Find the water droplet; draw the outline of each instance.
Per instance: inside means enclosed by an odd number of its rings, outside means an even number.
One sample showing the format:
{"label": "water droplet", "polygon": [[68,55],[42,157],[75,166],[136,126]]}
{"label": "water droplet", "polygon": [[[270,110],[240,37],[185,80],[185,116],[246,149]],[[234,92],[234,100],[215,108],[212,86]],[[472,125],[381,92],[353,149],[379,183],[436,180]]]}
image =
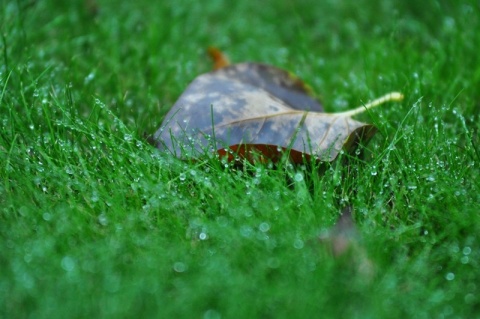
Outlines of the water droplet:
{"label": "water droplet", "polygon": [[35,128],[33,124],[30,124],[29,127],[30,130],[34,130],[34,128]]}
{"label": "water droplet", "polygon": [[124,140],[128,142],[133,140],[133,136],[130,134],[125,134],[124,136]]}
{"label": "water droplet", "polygon": [[45,212],[42,216],[42,218],[46,221],[50,221],[52,218],[51,214],[47,212]]}
{"label": "water droplet", "polygon": [[93,73],[94,72],[90,73],[86,76],[88,77],[85,77],[84,82],[86,84],[90,82],[95,78],[95,74]]}
{"label": "water droplet", "polygon": [[469,255],[471,252],[472,251],[470,247],[466,246],[467,247],[464,247],[463,251],[462,251],[464,255]]}
{"label": "water droplet", "polygon": [[208,188],[212,187],[212,184],[207,177],[206,177],[203,184],[204,184],[204,186]]}
{"label": "water droplet", "polygon": [[219,312],[213,309],[210,309],[206,311],[203,316],[203,319],[221,319],[222,316],[221,315]]}
{"label": "water droplet", "polygon": [[61,262],[61,266],[65,271],[70,272],[74,270],[75,266],[75,262],[73,258],[68,256],[66,256],[62,258]]}
{"label": "water droplet", "polygon": [[294,179],[296,182],[300,182],[303,181],[304,178],[302,173],[298,172],[294,175]]}
{"label": "water droplet", "polygon": [[267,232],[270,228],[270,225],[267,223],[266,222],[262,222],[259,226],[259,230],[263,232]]}
{"label": "water droplet", "polygon": [[250,226],[244,225],[240,227],[240,234],[244,237],[248,238],[252,236],[253,232],[252,228]]}
{"label": "water droplet", "polygon": [[415,185],[409,185],[406,187],[410,190],[416,190],[417,188],[417,186]]}
{"label": "water droplet", "polygon": [[181,262],[175,262],[173,266],[173,270],[176,272],[181,273],[186,271],[187,269],[187,267],[185,263]]}
{"label": "water droplet", "polygon": [[201,240],[205,240],[208,239],[208,235],[204,232],[201,232],[199,235],[199,239]]}
{"label": "water droplet", "polygon": [[298,249],[302,249],[304,246],[304,242],[300,239],[296,239],[294,242],[293,247],[294,245],[294,248]]}
{"label": "water droplet", "polygon": [[446,279],[446,280],[450,281],[454,280],[455,276],[455,274],[451,272],[447,273],[445,277]]}
{"label": "water droplet", "polygon": [[185,181],[186,177],[186,174],[185,173],[181,173],[179,176],[179,178],[181,181]]}
{"label": "water droplet", "polygon": [[99,224],[103,225],[101,226],[106,226],[108,225],[108,221],[107,216],[103,213],[98,216],[98,220]]}
{"label": "water droplet", "polygon": [[468,264],[469,262],[469,257],[467,256],[463,256],[461,259],[461,263],[464,264]]}

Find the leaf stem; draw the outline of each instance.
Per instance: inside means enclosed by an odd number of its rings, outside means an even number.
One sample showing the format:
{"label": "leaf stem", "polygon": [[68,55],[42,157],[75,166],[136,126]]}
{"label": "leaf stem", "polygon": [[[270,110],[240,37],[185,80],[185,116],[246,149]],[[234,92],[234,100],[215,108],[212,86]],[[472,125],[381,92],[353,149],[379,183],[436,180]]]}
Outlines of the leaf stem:
{"label": "leaf stem", "polygon": [[397,101],[401,101],[404,97],[405,96],[401,93],[397,92],[391,92],[387,94],[370,102],[364,105],[362,105],[354,109],[347,111],[339,113],[336,113],[336,115],[344,116],[348,117],[356,115],[365,111],[371,109],[387,102]]}

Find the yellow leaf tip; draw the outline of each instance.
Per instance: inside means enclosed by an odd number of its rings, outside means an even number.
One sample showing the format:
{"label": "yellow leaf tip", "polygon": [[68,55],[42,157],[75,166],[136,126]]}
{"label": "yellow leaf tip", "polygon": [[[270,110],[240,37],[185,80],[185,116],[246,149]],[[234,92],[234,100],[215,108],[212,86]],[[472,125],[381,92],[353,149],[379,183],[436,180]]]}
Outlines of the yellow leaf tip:
{"label": "yellow leaf tip", "polygon": [[402,101],[404,99],[404,95],[402,93],[398,92],[392,92],[388,94],[390,102],[391,101]]}

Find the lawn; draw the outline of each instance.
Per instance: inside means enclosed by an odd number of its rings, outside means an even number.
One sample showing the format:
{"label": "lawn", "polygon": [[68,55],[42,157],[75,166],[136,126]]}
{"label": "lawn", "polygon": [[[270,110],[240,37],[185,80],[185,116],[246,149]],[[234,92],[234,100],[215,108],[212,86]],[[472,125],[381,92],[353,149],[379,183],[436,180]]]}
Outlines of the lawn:
{"label": "lawn", "polygon": [[[0,10],[0,318],[480,318],[480,54],[480,3],[476,1],[334,1],[175,1],[53,1],[2,0]],[[193,78],[213,68],[205,50],[212,45],[219,47],[235,62],[254,61],[267,63],[293,72],[310,85],[328,112],[346,111],[391,91],[401,91],[406,97],[400,102],[386,104],[354,118],[377,126],[378,132],[369,143],[360,146],[365,156],[345,155],[333,163],[314,165],[248,164],[238,169],[211,156],[195,161],[182,161],[151,146],[145,138],[156,131],[170,108]],[[337,257],[317,238],[336,223],[344,207],[352,207],[358,234],[349,252]],[[367,260],[370,264],[368,272],[358,268]]]}

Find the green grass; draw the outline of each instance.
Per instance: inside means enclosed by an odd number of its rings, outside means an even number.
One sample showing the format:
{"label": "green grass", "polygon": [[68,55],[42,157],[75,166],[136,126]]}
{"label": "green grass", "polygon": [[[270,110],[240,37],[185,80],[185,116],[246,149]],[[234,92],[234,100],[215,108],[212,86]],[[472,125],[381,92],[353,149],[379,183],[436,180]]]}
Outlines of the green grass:
{"label": "green grass", "polygon": [[[79,1],[0,1],[0,318],[334,318],[480,318],[480,177],[479,166],[480,92],[480,9],[478,1],[270,1],[260,5],[253,1],[122,1],[98,1],[97,11]],[[379,132],[365,148],[367,157],[328,165],[320,175],[302,167],[286,166],[276,170],[266,164],[236,170],[211,159],[192,163],[179,161],[150,147],[143,137],[157,130],[163,117],[190,81],[211,69],[204,49],[213,44],[227,52],[233,61],[261,61],[295,72],[315,89],[328,111],[344,111],[390,91],[403,91],[405,99],[356,117],[379,127]],[[352,205],[364,248],[376,271],[369,277],[356,271],[354,255],[334,259],[316,239],[322,230],[334,225],[343,207]],[[290,176],[301,171],[305,179],[295,182]]]}

